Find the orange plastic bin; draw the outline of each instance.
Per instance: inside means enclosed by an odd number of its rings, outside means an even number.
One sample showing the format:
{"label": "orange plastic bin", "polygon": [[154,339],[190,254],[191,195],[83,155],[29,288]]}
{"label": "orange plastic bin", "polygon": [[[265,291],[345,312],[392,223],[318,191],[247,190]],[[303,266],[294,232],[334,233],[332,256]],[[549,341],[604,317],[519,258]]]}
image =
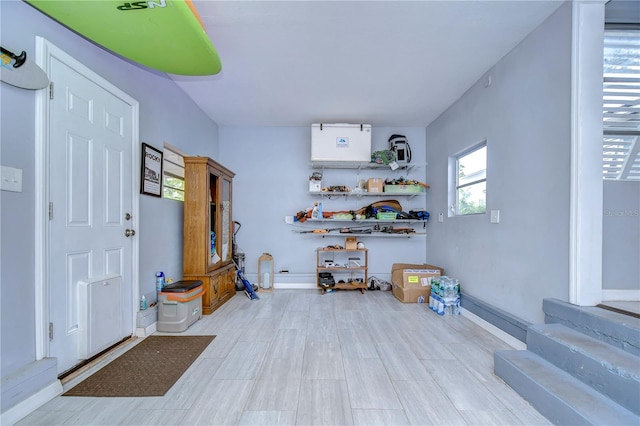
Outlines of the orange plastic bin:
{"label": "orange plastic bin", "polygon": [[157,330],[163,332],[178,332],[185,331],[189,326],[202,317],[202,297],[204,289],[202,281],[198,280],[192,280],[190,281],[179,281],[164,287],[158,295],[158,315]]}

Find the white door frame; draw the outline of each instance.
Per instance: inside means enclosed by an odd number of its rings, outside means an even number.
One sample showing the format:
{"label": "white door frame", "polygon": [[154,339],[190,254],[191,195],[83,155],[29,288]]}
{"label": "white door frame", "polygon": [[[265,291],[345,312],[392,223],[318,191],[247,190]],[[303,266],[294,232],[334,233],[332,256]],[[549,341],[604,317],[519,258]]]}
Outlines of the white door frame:
{"label": "white door frame", "polygon": [[581,0],[572,2],[571,112],[571,155],[570,218],[569,285],[569,303],[582,306],[594,306],[602,302],[603,205],[602,158],[602,71],[605,15],[604,16],[605,0]]}
{"label": "white door frame", "polygon": [[[49,129],[49,90],[36,91],[35,132],[35,276],[35,339],[36,361],[49,356],[49,331],[48,326],[50,317],[49,306],[50,271],[48,261],[49,214],[48,210],[49,196]],[[42,37],[36,37],[36,63],[50,76],[50,57],[54,56],[98,85],[120,98],[132,108],[132,181],[132,229],[138,229],[140,173],[139,175],[140,153],[137,142],[139,138],[139,103],[121,90]],[[132,238],[132,310],[130,314],[132,319],[131,335],[135,334],[139,287],[139,247],[138,238]]]}

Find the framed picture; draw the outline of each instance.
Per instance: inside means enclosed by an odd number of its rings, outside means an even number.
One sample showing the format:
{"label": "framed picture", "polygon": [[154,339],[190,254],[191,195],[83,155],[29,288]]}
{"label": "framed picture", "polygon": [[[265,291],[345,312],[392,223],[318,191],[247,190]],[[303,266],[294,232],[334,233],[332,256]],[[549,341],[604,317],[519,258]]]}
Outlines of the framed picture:
{"label": "framed picture", "polygon": [[142,145],[142,167],[141,171],[142,175],[141,184],[141,193],[158,197],[161,197],[162,193],[163,169],[163,153],[150,145],[143,142]]}

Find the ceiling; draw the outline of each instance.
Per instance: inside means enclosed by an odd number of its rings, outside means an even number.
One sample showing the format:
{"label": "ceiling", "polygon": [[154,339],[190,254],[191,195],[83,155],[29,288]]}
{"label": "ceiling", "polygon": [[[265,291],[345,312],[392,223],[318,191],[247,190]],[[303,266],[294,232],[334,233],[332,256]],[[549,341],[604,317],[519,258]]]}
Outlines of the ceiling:
{"label": "ceiling", "polygon": [[557,0],[461,1],[217,1],[193,0],[222,62],[222,71],[218,75],[201,77],[171,76],[184,91],[220,126],[307,126],[315,122],[369,123],[375,126],[426,126],[442,113],[506,54],[559,7],[562,2]]}

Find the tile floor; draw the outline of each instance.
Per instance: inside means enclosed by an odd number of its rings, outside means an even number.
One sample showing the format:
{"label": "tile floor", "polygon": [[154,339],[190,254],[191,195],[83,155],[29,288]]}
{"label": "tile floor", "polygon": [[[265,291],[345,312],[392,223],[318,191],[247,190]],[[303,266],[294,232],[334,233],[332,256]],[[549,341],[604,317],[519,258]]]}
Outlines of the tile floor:
{"label": "tile floor", "polygon": [[[322,295],[316,290],[277,290],[273,293],[260,293],[260,300],[252,301],[240,293],[215,312],[192,325],[184,334],[213,334],[217,337],[164,397],[118,398],[57,397],[22,420],[19,425],[351,425],[536,425],[551,424],[508,386],[493,374],[493,352],[510,346],[462,316],[438,316],[422,304],[401,304],[388,292],[360,292],[341,291]],[[66,390],[85,377],[86,373],[64,384]]]}

